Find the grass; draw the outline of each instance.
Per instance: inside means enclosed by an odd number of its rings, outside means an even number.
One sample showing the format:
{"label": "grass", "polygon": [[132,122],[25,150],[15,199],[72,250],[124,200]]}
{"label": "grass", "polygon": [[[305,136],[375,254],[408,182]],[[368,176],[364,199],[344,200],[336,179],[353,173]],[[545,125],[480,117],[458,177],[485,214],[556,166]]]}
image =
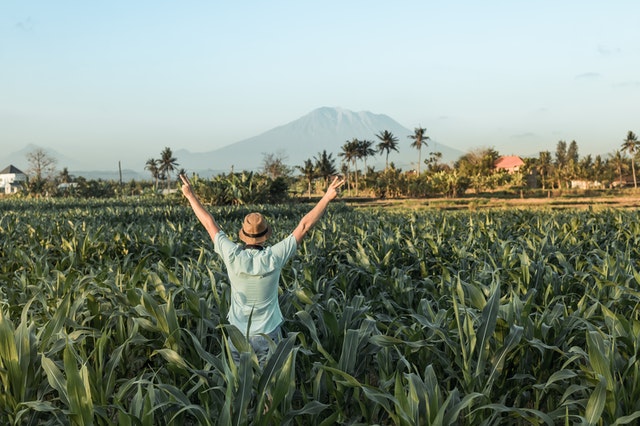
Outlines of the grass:
{"label": "grass", "polygon": [[631,190],[623,192],[608,192],[581,191],[573,192],[565,191],[558,195],[550,197],[537,193],[531,196],[527,194],[522,198],[515,196],[504,197],[499,194],[469,195],[458,198],[408,199],[378,200],[374,199],[351,199],[347,201],[349,205],[360,208],[372,207],[377,208],[386,208],[398,210],[442,209],[449,210],[470,210],[500,208],[549,208],[558,209],[567,208],[571,209],[578,208],[640,208],[640,192],[636,193]]}

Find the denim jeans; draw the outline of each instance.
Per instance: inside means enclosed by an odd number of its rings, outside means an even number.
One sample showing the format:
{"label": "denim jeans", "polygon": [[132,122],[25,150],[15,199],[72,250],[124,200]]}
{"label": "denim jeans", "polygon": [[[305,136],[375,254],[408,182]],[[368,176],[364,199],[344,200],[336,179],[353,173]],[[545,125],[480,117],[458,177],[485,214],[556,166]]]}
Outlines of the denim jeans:
{"label": "denim jeans", "polygon": [[[260,366],[263,367],[270,353],[269,340],[262,335],[249,336],[249,342],[253,349],[258,359]],[[277,327],[276,329],[265,335],[277,345],[282,338],[281,327]],[[238,364],[240,360],[240,353],[230,340],[232,339],[228,339],[234,362]]]}

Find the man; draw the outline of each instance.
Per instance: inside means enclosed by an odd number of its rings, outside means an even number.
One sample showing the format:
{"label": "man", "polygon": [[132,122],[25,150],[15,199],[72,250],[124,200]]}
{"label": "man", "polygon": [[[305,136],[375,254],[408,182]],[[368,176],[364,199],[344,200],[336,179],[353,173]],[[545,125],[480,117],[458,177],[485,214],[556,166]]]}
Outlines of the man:
{"label": "man", "polygon": [[[322,215],[331,201],[336,198],[339,189],[344,183],[344,179],[335,177],[320,200],[302,219],[290,235],[272,246],[264,246],[272,232],[272,228],[260,213],[250,213],[244,219],[239,238],[245,243],[244,247],[231,241],[218,225],[213,217],[203,206],[195,194],[187,177],[179,175],[183,184],[181,188],[198,219],[207,231],[213,242],[215,251],[221,256],[225,264],[231,286],[231,297],[228,317],[229,323],[235,326],[243,333],[248,333],[249,340],[262,366],[268,353],[269,345],[263,334],[276,342],[281,339],[281,325],[283,318],[278,301],[278,287],[281,270],[286,263],[294,254],[299,244]],[[231,343],[234,360],[239,361],[239,353]]]}

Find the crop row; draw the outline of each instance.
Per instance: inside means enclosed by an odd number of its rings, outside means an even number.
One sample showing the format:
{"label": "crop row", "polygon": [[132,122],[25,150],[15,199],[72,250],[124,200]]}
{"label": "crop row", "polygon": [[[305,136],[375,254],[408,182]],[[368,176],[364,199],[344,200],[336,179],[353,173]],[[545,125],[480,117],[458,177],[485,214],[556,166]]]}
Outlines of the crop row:
{"label": "crop row", "polygon": [[[628,210],[576,211],[510,210],[471,212],[356,210],[340,204],[333,205],[282,273],[281,304],[288,334],[262,370],[250,352],[236,364],[229,360],[228,337],[239,347],[247,347],[241,332],[225,323],[230,285],[210,241],[186,205],[157,202],[56,201],[52,202],[17,200],[0,203],[0,422],[8,424],[397,424],[633,424],[640,416],[640,323],[637,306],[640,299],[640,213]],[[262,206],[275,227],[274,238],[282,237],[292,230],[308,205]],[[211,208],[222,227],[234,235],[247,207]]]}

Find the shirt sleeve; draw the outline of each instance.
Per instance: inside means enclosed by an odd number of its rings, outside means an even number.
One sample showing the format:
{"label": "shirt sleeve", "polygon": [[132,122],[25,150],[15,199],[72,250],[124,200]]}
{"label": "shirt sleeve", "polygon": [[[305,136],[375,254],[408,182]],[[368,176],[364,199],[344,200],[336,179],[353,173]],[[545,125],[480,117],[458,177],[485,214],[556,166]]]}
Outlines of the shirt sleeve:
{"label": "shirt sleeve", "polygon": [[230,256],[232,256],[235,252],[237,248],[237,244],[231,241],[228,237],[224,231],[219,231],[216,235],[213,241],[214,243],[214,251],[224,259],[226,259]]}
{"label": "shirt sleeve", "polygon": [[282,259],[283,264],[294,255],[297,249],[297,243],[295,238],[292,233],[291,235],[277,243],[271,247],[272,253],[276,256]]}

